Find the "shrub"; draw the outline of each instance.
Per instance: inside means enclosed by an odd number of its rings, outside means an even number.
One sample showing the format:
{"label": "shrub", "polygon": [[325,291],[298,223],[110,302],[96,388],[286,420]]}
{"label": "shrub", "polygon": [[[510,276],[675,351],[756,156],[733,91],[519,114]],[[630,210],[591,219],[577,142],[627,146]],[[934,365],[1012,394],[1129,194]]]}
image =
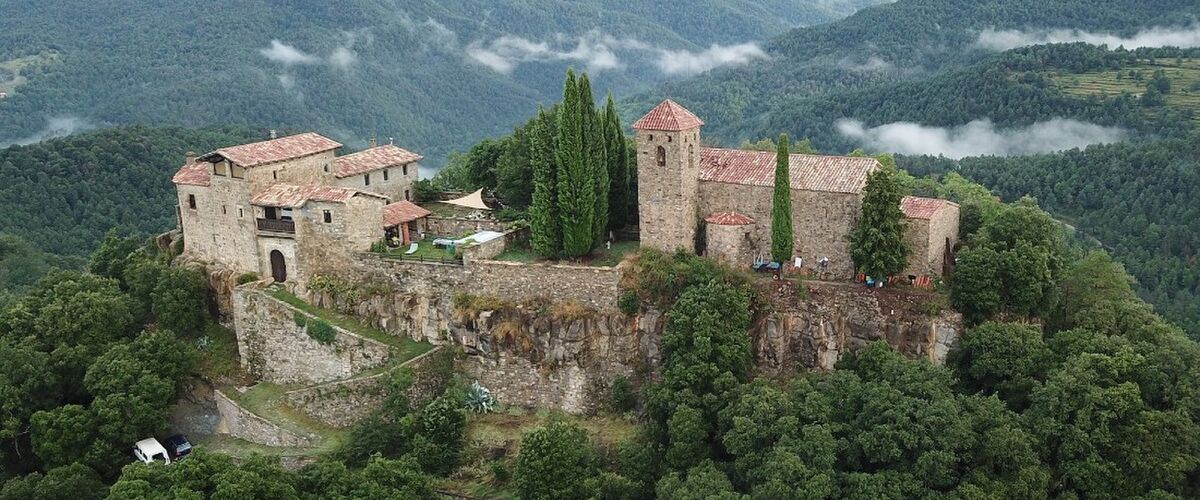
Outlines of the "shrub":
{"label": "shrub", "polygon": [[241,285],[257,281],[259,280],[259,276],[255,273],[251,272],[247,272],[242,274],[237,277],[236,284]]}
{"label": "shrub", "polygon": [[502,461],[496,461],[491,464],[490,467],[495,483],[499,485],[507,484],[511,478],[511,472],[507,464]]}
{"label": "shrub", "polygon": [[618,412],[624,412],[633,410],[636,405],[636,394],[628,378],[623,376],[619,376],[613,380],[611,388],[611,393],[613,409]]}
{"label": "shrub", "polygon": [[387,253],[387,245],[384,240],[380,240],[372,243],[370,248],[370,252],[377,253]]}
{"label": "shrub", "polygon": [[307,316],[303,313],[299,311],[294,311],[293,317],[294,321],[297,326],[302,328],[306,326],[308,321]]}
{"label": "shrub", "polygon": [[332,344],[336,339],[336,332],[330,324],[320,319],[316,319],[309,322],[307,326],[308,335],[321,344]]}
{"label": "shrub", "polygon": [[621,293],[618,303],[618,306],[621,311],[628,316],[634,316],[640,311],[640,300],[636,293],[632,290],[626,290]]}

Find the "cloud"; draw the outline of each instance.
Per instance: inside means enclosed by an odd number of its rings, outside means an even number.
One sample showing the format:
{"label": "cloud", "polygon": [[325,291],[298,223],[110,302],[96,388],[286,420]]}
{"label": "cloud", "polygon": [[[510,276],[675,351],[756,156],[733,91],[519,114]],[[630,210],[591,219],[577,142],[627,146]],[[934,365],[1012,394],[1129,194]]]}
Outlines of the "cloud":
{"label": "cloud", "polygon": [[1194,24],[1190,27],[1155,27],[1143,30],[1129,37],[1124,37],[1109,33],[1099,33],[1068,29],[1042,30],[1002,30],[986,29],[979,34],[976,45],[989,50],[1002,51],[1024,46],[1057,43],[1083,42],[1094,45],[1106,45],[1113,48],[1122,46],[1128,49],[1171,46],[1183,48],[1200,47],[1200,24]]}
{"label": "cloud", "polygon": [[549,42],[536,42],[519,36],[505,35],[486,43],[480,41],[472,42],[465,49],[468,58],[499,73],[510,74],[518,64],[529,62],[566,61],[583,63],[589,71],[596,72],[621,68],[623,63],[615,52],[620,49],[644,49],[649,46],[639,41],[630,39],[619,39],[594,30],[575,38],[568,38],[559,34],[554,45]]}
{"label": "cloud", "polygon": [[328,59],[333,66],[343,70],[349,69],[353,64],[357,62],[357,54],[348,47],[337,47],[331,54]]}
{"label": "cloud", "polygon": [[260,54],[269,60],[286,65],[307,64],[316,64],[322,60],[318,57],[304,52],[279,40],[273,39],[269,48],[264,48],[259,50]]}
{"label": "cloud", "polygon": [[41,130],[29,136],[8,142],[0,142],[0,147],[7,147],[11,145],[27,145],[54,138],[67,136],[94,128],[92,124],[81,118],[73,116],[48,117],[46,126]]}
{"label": "cloud", "polygon": [[656,65],[666,74],[671,75],[692,75],[708,71],[718,67],[744,64],[754,59],[767,59],[768,55],[756,44],[750,43],[725,46],[714,44],[705,50],[697,52],[682,50],[675,51],[669,50],[662,50]]}
{"label": "cloud", "polygon": [[290,90],[294,88],[295,84],[295,77],[290,74],[284,73],[276,76],[281,86],[285,89]]}
{"label": "cloud", "polygon": [[872,72],[883,71],[892,69],[894,65],[887,61],[876,55],[872,55],[864,61],[858,60],[849,56],[838,61],[837,66],[851,71]]}
{"label": "cloud", "polygon": [[1053,152],[1124,140],[1128,135],[1124,130],[1070,119],[1055,118],[1026,127],[1003,130],[997,130],[989,119],[976,120],[962,126],[952,128],[930,127],[908,122],[898,122],[866,129],[860,121],[846,119],[840,120],[836,125],[839,132],[872,150],[909,154],[940,155],[955,159],[971,156],[1011,156]]}

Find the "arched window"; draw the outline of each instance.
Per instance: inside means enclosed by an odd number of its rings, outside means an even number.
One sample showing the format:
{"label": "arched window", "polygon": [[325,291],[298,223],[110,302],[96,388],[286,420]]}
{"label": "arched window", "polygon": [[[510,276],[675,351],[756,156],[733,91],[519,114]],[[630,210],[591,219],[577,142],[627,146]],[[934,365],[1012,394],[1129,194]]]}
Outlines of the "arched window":
{"label": "arched window", "polygon": [[656,152],[656,160],[658,166],[666,166],[666,152],[664,146],[658,146]]}

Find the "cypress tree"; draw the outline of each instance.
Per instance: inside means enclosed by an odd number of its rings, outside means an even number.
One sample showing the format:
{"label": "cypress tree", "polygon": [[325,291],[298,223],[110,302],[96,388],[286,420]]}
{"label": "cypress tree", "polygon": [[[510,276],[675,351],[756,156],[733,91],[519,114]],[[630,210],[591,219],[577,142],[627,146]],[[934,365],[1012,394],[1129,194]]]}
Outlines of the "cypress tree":
{"label": "cypress tree", "polygon": [[629,223],[629,180],[627,151],[624,134],[611,92],[608,95],[604,114],[606,155],[610,183],[609,200],[609,227],[613,229],[622,229]]}
{"label": "cypress tree", "polygon": [[594,245],[602,244],[608,228],[610,182],[606,157],[605,134],[605,125],[595,106],[595,101],[588,76],[585,72],[580,78],[578,84],[578,91],[583,124],[584,150],[586,166],[592,178],[592,186],[595,193],[593,201],[594,205],[591,227]]}
{"label": "cypress tree", "polygon": [[555,170],[556,160],[553,146],[554,132],[550,122],[556,118],[553,114],[548,114],[544,109],[540,109],[530,134],[530,161],[533,172],[533,186],[532,201],[529,211],[531,231],[531,246],[536,254],[543,257],[556,257],[561,250],[562,237],[556,209],[557,190]]}
{"label": "cypress tree", "polygon": [[782,134],[777,147],[777,161],[774,184],[772,219],[772,259],[777,262],[785,262],[790,260],[794,252],[794,234],[792,216],[789,156],[788,135]]}
{"label": "cypress tree", "polygon": [[895,168],[886,165],[868,176],[864,192],[861,216],[857,226],[851,234],[851,257],[860,270],[869,276],[879,279],[885,279],[902,271],[906,265],[910,250],[904,240],[904,231],[903,214],[900,208],[903,192],[897,180],[897,172]]}
{"label": "cypress tree", "polygon": [[595,238],[593,230],[595,203],[595,192],[592,174],[588,170],[585,152],[583,114],[577,80],[573,71],[569,69],[565,83],[562,107],[559,111],[559,120],[557,148],[557,167],[558,213],[562,235],[562,254],[567,257],[578,257],[586,254],[592,249]]}

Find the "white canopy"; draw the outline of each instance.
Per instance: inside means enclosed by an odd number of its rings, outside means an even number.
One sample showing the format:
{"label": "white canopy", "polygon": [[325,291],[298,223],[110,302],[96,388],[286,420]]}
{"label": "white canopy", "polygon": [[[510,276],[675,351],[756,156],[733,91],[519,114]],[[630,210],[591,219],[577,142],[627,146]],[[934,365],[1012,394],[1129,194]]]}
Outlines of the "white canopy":
{"label": "white canopy", "polygon": [[483,189],[479,189],[473,193],[456,199],[445,201],[445,203],[474,209],[485,210],[492,210],[484,202],[482,198],[482,193]]}

